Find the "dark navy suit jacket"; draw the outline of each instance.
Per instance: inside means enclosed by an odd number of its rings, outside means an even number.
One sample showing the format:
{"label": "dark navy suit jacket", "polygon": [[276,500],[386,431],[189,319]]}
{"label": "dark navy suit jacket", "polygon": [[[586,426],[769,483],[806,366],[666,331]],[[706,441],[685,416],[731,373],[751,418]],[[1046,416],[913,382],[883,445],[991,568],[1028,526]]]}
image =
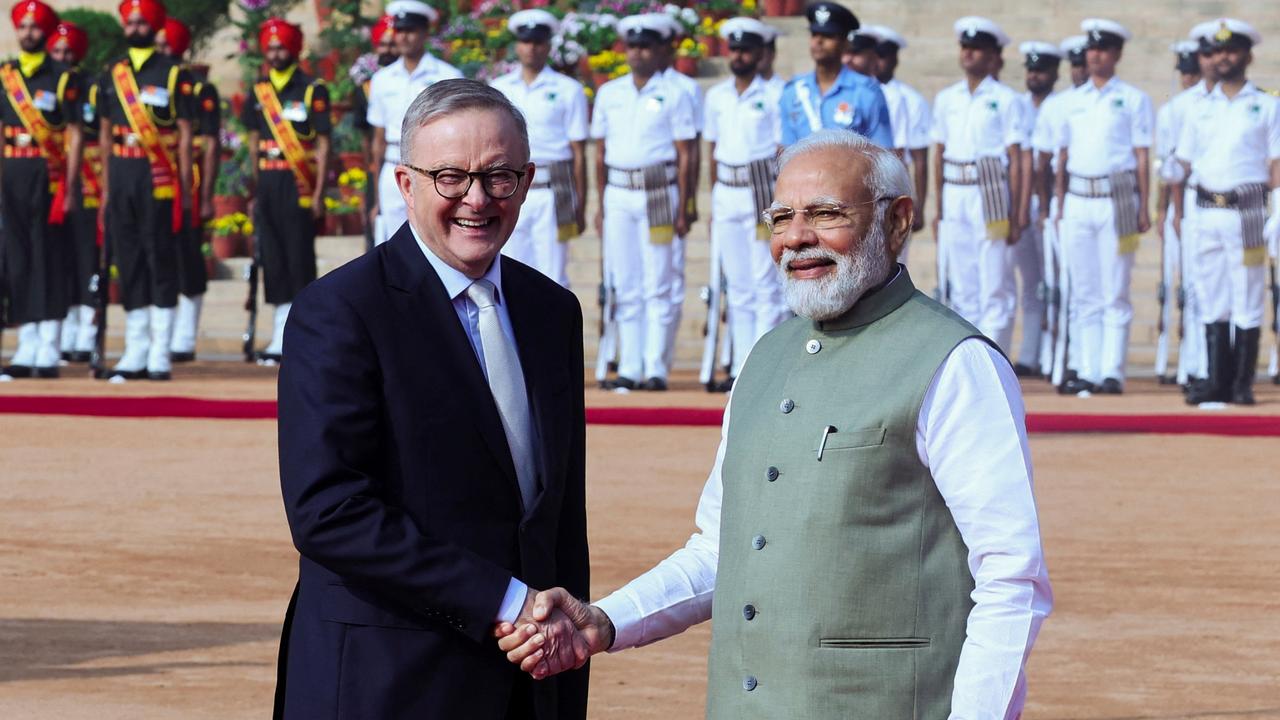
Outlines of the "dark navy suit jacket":
{"label": "dark navy suit jacket", "polygon": [[[479,364],[443,286],[406,225],[386,244],[310,284],[296,298],[284,333],[288,356],[279,377],[279,442],[281,482],[286,513],[300,561],[299,582],[285,620],[276,701],[276,717],[304,719],[506,718],[519,671],[498,649],[490,631],[512,575],[536,589],[561,586],[586,599],[589,577],[584,484],[585,445],[581,308],[574,295],[529,267],[502,257],[502,290],[516,339],[539,444],[540,492],[529,511],[523,512],[514,467],[496,407]],[[544,720],[586,717],[587,669],[533,683],[531,716]]]}

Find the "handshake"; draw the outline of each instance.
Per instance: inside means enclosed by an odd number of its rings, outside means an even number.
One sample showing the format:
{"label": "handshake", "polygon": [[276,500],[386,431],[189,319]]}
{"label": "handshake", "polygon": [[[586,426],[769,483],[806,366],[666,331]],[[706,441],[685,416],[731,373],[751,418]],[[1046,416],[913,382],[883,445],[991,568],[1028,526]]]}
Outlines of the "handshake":
{"label": "handshake", "polygon": [[519,616],[514,624],[503,622],[495,625],[494,632],[499,647],[511,662],[538,680],[583,667],[591,656],[610,649],[614,640],[614,626],[608,616],[599,608],[582,602],[561,587],[536,593],[531,587]]}

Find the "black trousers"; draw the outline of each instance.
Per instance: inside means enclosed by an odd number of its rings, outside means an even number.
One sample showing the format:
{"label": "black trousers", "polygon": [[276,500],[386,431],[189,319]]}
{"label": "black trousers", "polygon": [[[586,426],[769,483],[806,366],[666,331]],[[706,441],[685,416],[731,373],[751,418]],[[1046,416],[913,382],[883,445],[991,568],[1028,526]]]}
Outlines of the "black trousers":
{"label": "black trousers", "polygon": [[[178,248],[176,253],[178,276],[178,289],[181,294],[188,297],[198,296],[206,291],[208,278],[202,249],[203,239],[203,228],[198,225],[192,227],[188,216],[187,226],[178,235]],[[190,208],[184,208],[189,216]]]}
{"label": "black trousers", "polygon": [[69,250],[66,254],[67,266],[67,277],[70,284],[70,305],[94,306],[96,301],[94,295],[90,290],[90,282],[98,270],[99,258],[99,250],[97,242],[98,209],[77,207],[68,218],[67,223]]}
{"label": "black trousers", "polygon": [[16,324],[64,319],[70,303],[70,286],[66,278],[66,255],[68,248],[66,221],[61,225],[51,225],[47,220],[52,198],[49,188],[49,177],[46,162],[41,158],[12,158],[3,160],[3,182],[0,195],[4,273],[9,303],[8,322]]}
{"label": "black trousers", "polygon": [[126,311],[153,305],[163,308],[176,307],[178,290],[177,264],[178,238],[172,227],[172,200],[154,199],[150,163],[145,159],[110,157],[108,165],[110,195],[105,213],[105,223],[112,242],[114,261],[118,268],[122,303]]}
{"label": "black trousers", "polygon": [[298,207],[298,192],[294,175],[288,171],[261,171],[259,177],[257,194],[255,226],[263,273],[265,302],[276,305],[292,302],[298,292],[317,277],[315,248],[316,224],[311,209]]}

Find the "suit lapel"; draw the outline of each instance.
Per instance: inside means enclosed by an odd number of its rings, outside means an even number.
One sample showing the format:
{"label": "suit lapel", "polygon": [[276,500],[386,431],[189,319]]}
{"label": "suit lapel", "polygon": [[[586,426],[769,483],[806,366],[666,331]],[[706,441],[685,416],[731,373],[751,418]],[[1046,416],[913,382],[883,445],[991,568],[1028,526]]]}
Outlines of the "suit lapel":
{"label": "suit lapel", "polygon": [[417,327],[424,335],[430,352],[435,353],[448,370],[443,382],[460,382],[478,430],[510,481],[518,502],[518,486],[514,465],[494,400],[474,352],[443,284],[424,256],[406,223],[389,242],[390,248],[386,269],[388,284],[405,293],[408,324]]}

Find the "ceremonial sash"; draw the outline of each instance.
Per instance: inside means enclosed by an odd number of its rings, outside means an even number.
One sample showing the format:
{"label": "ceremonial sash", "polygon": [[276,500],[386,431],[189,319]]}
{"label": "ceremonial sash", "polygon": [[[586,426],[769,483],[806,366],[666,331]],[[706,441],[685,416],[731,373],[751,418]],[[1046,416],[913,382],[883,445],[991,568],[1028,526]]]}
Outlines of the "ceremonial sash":
{"label": "ceremonial sash", "polygon": [[164,146],[159,130],[141,101],[139,88],[128,60],[122,60],[113,67],[111,73],[114,85],[122,107],[132,130],[138,137],[152,167],[153,196],[159,199],[172,199],[171,227],[173,232],[180,232],[183,219],[182,200],[177,169],[176,149],[172,152]]}
{"label": "ceremonial sash", "polygon": [[[81,166],[81,187],[83,207],[90,209],[99,207],[101,196],[101,174],[103,170],[103,163],[100,148],[96,142],[90,143],[86,140],[83,149],[83,158]],[[88,102],[95,107],[97,102],[97,85],[90,87]]]}
{"label": "ceremonial sash", "polygon": [[50,182],[55,185],[53,198],[48,214],[48,223],[60,224],[65,220],[64,206],[66,191],[66,154],[61,141],[43,115],[33,104],[30,94],[20,72],[13,65],[2,65],[0,69],[0,78],[10,101],[28,134],[32,136],[45,159],[49,168]]}
{"label": "ceremonial sash", "polygon": [[294,175],[298,186],[299,202],[300,206],[306,207],[310,206],[311,195],[316,186],[315,168],[309,163],[308,155],[291,122],[283,117],[283,108],[274,88],[270,82],[260,82],[255,85],[255,93],[276,143]]}

